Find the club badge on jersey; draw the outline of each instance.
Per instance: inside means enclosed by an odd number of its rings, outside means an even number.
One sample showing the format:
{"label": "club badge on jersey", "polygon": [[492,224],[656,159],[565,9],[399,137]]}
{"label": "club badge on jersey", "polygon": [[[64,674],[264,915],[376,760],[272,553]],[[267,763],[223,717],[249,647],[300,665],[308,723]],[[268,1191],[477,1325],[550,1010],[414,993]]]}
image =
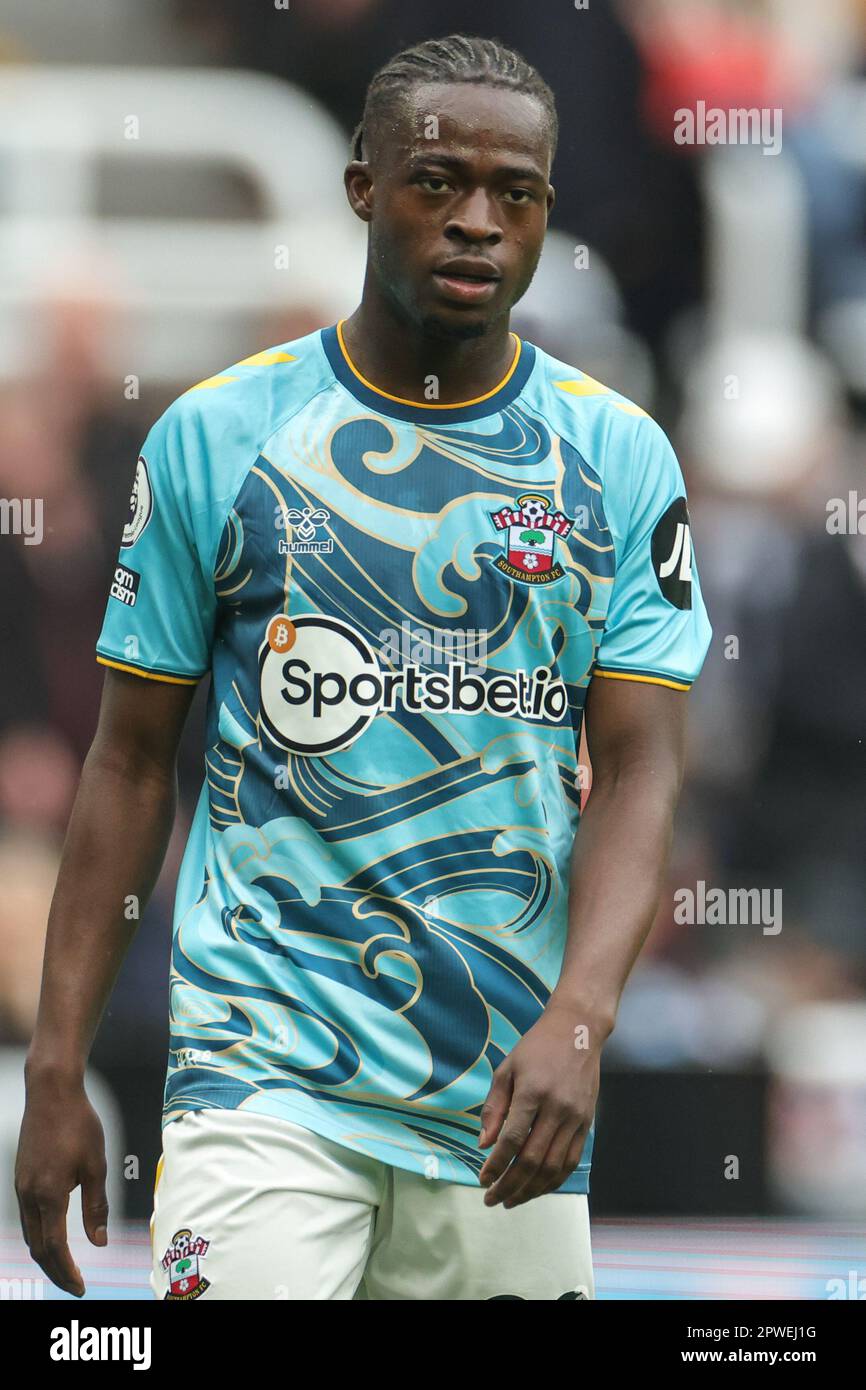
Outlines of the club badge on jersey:
{"label": "club badge on jersey", "polygon": [[506,532],[506,544],[503,553],[494,560],[494,566],[511,579],[527,584],[542,584],[551,583],[564,577],[565,571],[554,555],[556,538],[566,539],[575,525],[576,518],[566,516],[562,511],[550,512],[547,498],[533,494],[524,494],[518,498],[516,507],[505,507],[490,515],[496,530]]}

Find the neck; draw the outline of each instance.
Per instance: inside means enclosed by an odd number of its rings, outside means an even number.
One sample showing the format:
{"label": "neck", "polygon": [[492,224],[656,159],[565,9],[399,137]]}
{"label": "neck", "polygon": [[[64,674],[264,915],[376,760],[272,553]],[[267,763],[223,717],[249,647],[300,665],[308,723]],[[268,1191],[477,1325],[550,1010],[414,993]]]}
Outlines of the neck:
{"label": "neck", "polygon": [[496,321],[483,336],[464,340],[429,336],[417,325],[397,315],[393,308],[378,296],[370,293],[367,285],[359,308],[343,323],[343,342],[356,370],[373,386],[401,399],[420,402],[430,399],[430,377],[437,378],[436,402],[443,405],[456,404],[475,399],[493,390],[505,376],[514,361],[517,343],[509,330],[507,315]]}

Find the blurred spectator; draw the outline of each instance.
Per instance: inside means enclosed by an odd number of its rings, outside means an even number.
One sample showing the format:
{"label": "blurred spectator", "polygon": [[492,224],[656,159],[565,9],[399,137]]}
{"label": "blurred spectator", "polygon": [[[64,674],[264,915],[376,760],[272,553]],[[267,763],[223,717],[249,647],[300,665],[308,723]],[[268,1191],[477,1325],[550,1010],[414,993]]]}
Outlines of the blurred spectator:
{"label": "blurred spectator", "polygon": [[54,727],[32,723],[21,723],[0,734],[0,825],[62,835],[67,824],[79,778],[79,764],[70,745]]}
{"label": "blurred spectator", "polygon": [[764,750],[779,665],[780,616],[796,591],[803,553],[810,537],[825,533],[826,498],[840,483],[841,458],[846,446],[841,396],[837,379],[826,359],[806,342],[783,335],[738,334],[708,346],[695,361],[685,383],[685,407],[676,436],[691,483],[698,565],[702,583],[711,597],[715,634],[712,653],[691,702],[702,732],[692,769],[715,790],[721,833],[732,824]]}
{"label": "blurred spectator", "polygon": [[0,836],[0,881],[4,885],[0,897],[0,956],[3,966],[0,976],[0,1042],[26,1044],[31,1037],[36,1018],[46,926],[59,860],[58,848],[36,834],[21,832]]}

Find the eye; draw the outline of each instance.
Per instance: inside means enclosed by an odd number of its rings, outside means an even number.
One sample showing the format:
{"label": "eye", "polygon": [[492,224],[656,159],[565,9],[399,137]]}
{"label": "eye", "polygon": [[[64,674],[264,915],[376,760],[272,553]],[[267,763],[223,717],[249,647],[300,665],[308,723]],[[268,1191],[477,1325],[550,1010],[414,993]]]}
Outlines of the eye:
{"label": "eye", "polygon": [[419,186],[432,185],[438,185],[438,187],[428,188],[426,191],[437,193],[444,191],[449,187],[447,180],[443,176],[433,175],[420,175],[416,180]]}
{"label": "eye", "polygon": [[506,191],[506,198],[513,198],[522,200],[514,204],[520,206],[526,205],[527,202],[532,200],[534,195],[528,190],[515,188]]}

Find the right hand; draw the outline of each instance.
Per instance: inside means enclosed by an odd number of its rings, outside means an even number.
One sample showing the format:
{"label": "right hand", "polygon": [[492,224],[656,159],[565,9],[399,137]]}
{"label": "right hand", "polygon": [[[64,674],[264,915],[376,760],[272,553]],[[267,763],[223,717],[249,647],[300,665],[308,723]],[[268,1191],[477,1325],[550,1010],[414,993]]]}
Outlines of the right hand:
{"label": "right hand", "polygon": [[80,1271],[71,1256],[67,1240],[66,1217],[70,1193],[80,1184],[84,1228],[90,1242],[98,1247],[107,1245],[108,1206],[105,1183],[106,1167],[104,1135],[101,1123],[88,1099],[81,1079],[63,1081],[55,1076],[28,1077],[26,1105],[19,1140],[15,1171],[15,1184],[24,1238],[33,1258],[57,1287],[80,1298],[86,1290]]}

